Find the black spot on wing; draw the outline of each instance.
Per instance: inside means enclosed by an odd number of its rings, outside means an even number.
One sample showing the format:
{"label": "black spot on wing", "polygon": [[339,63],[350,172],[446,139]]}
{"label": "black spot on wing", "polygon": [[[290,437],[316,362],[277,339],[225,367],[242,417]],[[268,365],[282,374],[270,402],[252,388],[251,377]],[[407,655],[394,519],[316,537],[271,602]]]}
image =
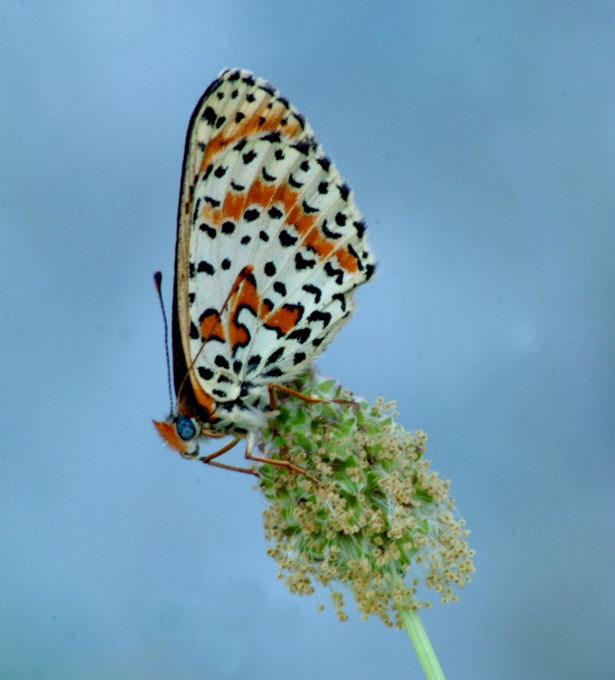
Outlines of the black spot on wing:
{"label": "black spot on wing", "polygon": [[217,116],[215,110],[211,106],[207,106],[203,112],[202,117],[203,121],[204,119],[208,125],[214,127]]}
{"label": "black spot on wing", "polygon": [[265,135],[260,139],[262,139],[271,143],[279,143],[281,140],[281,136],[279,132],[272,132]]}
{"label": "black spot on wing", "polygon": [[269,209],[268,214],[272,219],[278,219],[282,217],[283,217],[283,213],[277,208],[274,206]]}
{"label": "black spot on wing", "polygon": [[247,152],[242,156],[244,164],[249,164],[257,157],[257,153],[253,150],[251,150]]}
{"label": "black spot on wing", "polygon": [[276,281],[273,285],[273,289],[282,296],[286,296],[287,292],[284,283],[280,282],[281,281]]}
{"label": "black spot on wing", "polygon": [[271,364],[276,362],[283,354],[284,353],[284,349],[285,348],[281,347],[277,349],[276,349],[268,358],[265,365],[267,366]]}
{"label": "black spot on wing", "polygon": [[194,209],[192,219],[193,224],[197,221],[200,209],[200,207],[201,199],[197,199]]}
{"label": "black spot on wing", "polygon": [[358,269],[362,271],[364,268],[364,266],[360,259],[360,258],[356,252],[351,244],[348,244],[347,248],[349,253],[354,257],[357,262]]}
{"label": "black spot on wing", "polygon": [[343,270],[339,268],[335,268],[330,261],[325,263],[324,270],[327,275],[336,279],[336,283],[340,286],[343,282]]}
{"label": "black spot on wing", "polygon": [[304,200],[303,199],[302,206],[303,210],[306,214],[319,212],[319,208],[316,208],[311,206]]}
{"label": "black spot on wing", "polygon": [[239,123],[246,117],[244,113],[240,112],[237,112],[235,116],[235,123],[237,124]]}
{"label": "black spot on wing", "polygon": [[306,284],[301,288],[305,291],[309,293],[314,295],[315,299],[315,303],[319,303],[322,295],[321,289],[314,285],[310,284]]}
{"label": "black spot on wing", "polygon": [[298,352],[293,356],[293,361],[294,365],[296,365],[304,361],[306,357],[306,354],[302,352]]}
{"label": "black spot on wing", "polygon": [[316,263],[316,259],[307,259],[302,256],[301,253],[297,252],[294,259],[295,263],[296,270],[299,271],[305,269],[312,269]]}
{"label": "black spot on wing", "polygon": [[332,296],[332,299],[338,300],[340,302],[342,309],[343,313],[344,311],[345,313],[347,304],[346,303],[346,299],[345,295],[341,293],[337,293]]}
{"label": "black spot on wing", "polygon": [[215,229],[209,225],[205,223],[201,223],[199,226],[199,229],[208,235],[211,239],[215,238],[217,233]]}
{"label": "black spot on wing", "polygon": [[213,371],[211,369],[198,366],[197,371],[199,375],[203,380],[208,381],[212,379],[214,375]]}
{"label": "black spot on wing", "polygon": [[332,240],[335,240],[341,237],[343,234],[336,232],[331,231],[327,226],[327,220],[324,220],[322,225],[321,228],[323,234],[328,238]]}
{"label": "black spot on wing", "polygon": [[292,339],[297,340],[301,344],[305,343],[309,337],[311,333],[311,329],[307,328],[303,328],[301,329],[297,329],[288,334],[288,339]]}
{"label": "black spot on wing", "polygon": [[298,238],[293,236],[286,230],[282,230],[279,235],[279,241],[283,247],[290,247],[297,243]]}
{"label": "black spot on wing", "polygon": [[308,142],[298,142],[298,143],[291,145],[291,146],[302,154],[304,155],[308,155],[309,154],[312,147],[312,144]]}
{"label": "black spot on wing", "polygon": [[220,201],[209,196],[205,196],[204,198],[205,202],[209,203],[211,206],[215,208],[220,206]]}
{"label": "black spot on wing", "polygon": [[231,185],[232,189],[236,191],[241,192],[245,190],[245,186],[238,184],[237,184],[233,181],[231,181]]}
{"label": "black spot on wing", "polygon": [[217,355],[214,360],[214,362],[218,367],[228,369],[230,368],[229,364],[226,358],[222,355]]}
{"label": "black spot on wing", "polygon": [[244,214],[244,219],[248,222],[252,222],[258,219],[260,215],[259,211],[255,209],[248,209]]}
{"label": "black spot on wing", "polygon": [[222,224],[221,229],[223,234],[229,235],[233,233],[235,229],[235,225],[232,221],[226,221]]}
{"label": "black spot on wing", "polygon": [[338,186],[338,188],[341,196],[344,201],[347,203],[350,192],[350,187],[345,183],[344,183]]}
{"label": "black spot on wing", "polygon": [[228,166],[226,167],[219,166],[215,171],[214,173],[215,177],[220,178],[222,178],[226,173],[228,169]]}
{"label": "black spot on wing", "polygon": [[303,187],[303,183],[299,182],[295,180],[292,174],[292,172],[289,176],[289,182],[290,186],[297,189]]}
{"label": "black spot on wing", "polygon": [[353,226],[356,228],[358,237],[362,239],[366,229],[366,225],[364,221],[360,220],[361,221],[357,221],[353,222]]}
{"label": "black spot on wing", "polygon": [[271,182],[276,181],[276,177],[272,175],[271,176],[263,166],[262,174],[264,179],[267,181]]}
{"label": "black spot on wing", "polygon": [[326,312],[321,312],[316,310],[311,313],[307,320],[310,322],[316,322],[321,321],[323,324],[323,329],[329,325],[331,319],[331,315]]}
{"label": "black spot on wing", "polygon": [[201,273],[205,273],[211,276],[215,275],[215,268],[211,264],[204,260],[201,260],[197,266],[197,272]]}
{"label": "black spot on wing", "polygon": [[260,364],[261,360],[261,355],[253,355],[248,359],[247,366],[247,373],[250,373],[256,370]]}

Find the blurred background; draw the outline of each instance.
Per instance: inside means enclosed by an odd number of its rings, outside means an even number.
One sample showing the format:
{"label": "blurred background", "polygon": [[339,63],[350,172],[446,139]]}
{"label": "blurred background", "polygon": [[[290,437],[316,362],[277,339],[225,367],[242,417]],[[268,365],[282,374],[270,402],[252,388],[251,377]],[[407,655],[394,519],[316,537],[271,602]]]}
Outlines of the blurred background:
{"label": "blurred background", "polygon": [[250,478],[182,460],[162,446],[150,422],[168,412],[162,322],[152,282],[153,270],[163,269],[165,298],[170,306],[177,199],[186,125],[199,96],[223,67],[244,67],[269,80],[307,116],[319,139],[353,189],[370,228],[380,274],[357,294],[357,312],[317,364],[359,395],[397,400],[402,425],[426,430],[431,467],[452,481],[452,494],[469,526],[477,571],[455,605],[435,606],[421,615],[448,679],[615,678],[614,337],[615,4],[601,0],[492,2],[335,0],[172,0],[74,1],[4,0],[0,7],[0,331],[2,412],[0,442],[0,679],[263,680],[421,678],[421,671],[405,632],[360,619],[348,598],[349,622],[338,623],[325,590],[307,599],[288,594],[265,551],[261,523],[263,503]]}

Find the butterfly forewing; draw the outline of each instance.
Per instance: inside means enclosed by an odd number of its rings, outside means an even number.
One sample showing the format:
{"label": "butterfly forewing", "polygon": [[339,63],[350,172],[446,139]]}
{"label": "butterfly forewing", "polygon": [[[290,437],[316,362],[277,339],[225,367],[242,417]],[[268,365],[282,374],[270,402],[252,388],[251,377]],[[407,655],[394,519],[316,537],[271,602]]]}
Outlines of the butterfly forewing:
{"label": "butterfly forewing", "polygon": [[193,115],[187,137],[179,212],[176,272],[176,309],[185,366],[194,365],[189,377],[196,392],[203,392],[220,405],[250,397],[250,391],[273,382],[286,382],[316,358],[352,311],[352,290],[371,276],[375,265],[364,239],[365,226],[348,189],[316,140],[307,122],[270,84],[243,70],[224,71],[204,94]]}

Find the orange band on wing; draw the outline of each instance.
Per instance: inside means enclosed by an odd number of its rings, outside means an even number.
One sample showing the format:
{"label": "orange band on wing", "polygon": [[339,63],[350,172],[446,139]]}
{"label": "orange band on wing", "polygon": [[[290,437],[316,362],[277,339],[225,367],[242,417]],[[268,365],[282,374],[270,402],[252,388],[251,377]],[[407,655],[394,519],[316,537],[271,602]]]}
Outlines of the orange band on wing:
{"label": "orange band on wing", "polygon": [[248,274],[241,282],[232,296],[230,306],[230,313],[228,325],[228,331],[229,341],[233,352],[239,347],[245,347],[250,340],[250,336],[246,327],[240,323],[238,317],[243,309],[249,310],[255,317],[259,316],[261,305],[261,299],[257,292],[256,285],[254,278]]}
{"label": "orange band on wing", "polygon": [[355,257],[345,248],[342,247],[335,250],[334,254],[338,260],[339,263],[342,268],[351,273],[357,272],[358,268],[357,261]]}
{"label": "orange band on wing", "polygon": [[200,334],[203,341],[208,341],[213,339],[225,342],[224,331],[218,314],[215,310],[211,310],[208,315],[203,318],[200,325]]}
{"label": "orange band on wing", "polygon": [[[218,134],[211,138],[208,143],[199,168],[199,173],[204,172],[217,154],[221,152],[228,146],[243,138],[256,136],[262,134],[278,131],[290,140],[299,136],[302,130],[300,123],[294,116],[291,111],[286,109],[280,102],[275,102],[272,109],[267,108],[271,100],[266,99],[258,108],[238,124],[227,124]],[[235,127],[230,135],[230,127]]]}
{"label": "orange band on wing", "polygon": [[205,204],[201,210],[200,215],[201,219],[208,223],[213,224],[217,226],[221,223],[222,214],[222,210],[219,208],[213,208],[209,203],[205,203]]}
{"label": "orange band on wing", "polygon": [[305,214],[299,206],[295,205],[287,218],[286,222],[293,225],[298,233],[304,235],[303,245],[307,247],[322,260],[326,259],[334,251],[335,247],[331,242],[321,235],[320,231],[314,226],[318,216],[311,214]]}
{"label": "orange band on wing", "polygon": [[236,221],[240,219],[245,203],[245,198],[242,194],[229,191],[224,200],[222,211],[222,219],[230,218]]}
{"label": "orange band on wing", "polygon": [[288,305],[284,305],[283,307],[273,312],[264,319],[265,325],[267,328],[278,329],[284,336],[295,326],[301,315],[301,311],[299,308]]}
{"label": "orange band on wing", "polygon": [[284,206],[284,212],[289,213],[298,200],[299,194],[283,183],[277,189],[273,197],[273,202],[281,202]]}
{"label": "orange band on wing", "polygon": [[276,191],[276,185],[265,186],[259,179],[256,179],[251,186],[248,193],[246,201],[246,205],[257,204],[263,208],[267,208]]}

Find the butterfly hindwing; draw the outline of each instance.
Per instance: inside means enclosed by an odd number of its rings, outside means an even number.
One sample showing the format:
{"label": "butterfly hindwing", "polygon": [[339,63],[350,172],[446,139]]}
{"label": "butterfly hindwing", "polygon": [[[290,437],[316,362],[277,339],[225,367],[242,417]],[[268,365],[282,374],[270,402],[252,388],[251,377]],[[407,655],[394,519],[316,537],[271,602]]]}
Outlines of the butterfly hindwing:
{"label": "butterfly hindwing", "polygon": [[224,71],[205,93],[194,111],[187,137],[179,210],[176,273],[176,310],[186,367],[195,364],[190,376],[193,385],[223,404],[242,398],[250,388],[288,380],[318,356],[353,309],[352,291],[371,276],[375,265],[364,238],[365,227],[350,192],[316,140],[307,122],[270,84],[243,70]]}

